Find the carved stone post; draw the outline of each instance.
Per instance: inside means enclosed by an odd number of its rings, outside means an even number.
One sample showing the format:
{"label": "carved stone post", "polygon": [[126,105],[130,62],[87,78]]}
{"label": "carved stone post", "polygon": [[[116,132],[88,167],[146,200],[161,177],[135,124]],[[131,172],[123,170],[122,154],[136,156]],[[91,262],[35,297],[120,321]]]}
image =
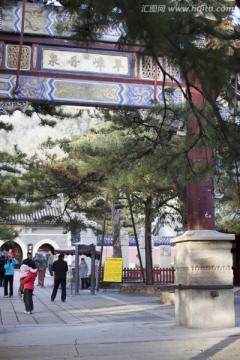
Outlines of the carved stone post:
{"label": "carved stone post", "polygon": [[177,325],[182,326],[187,326],[193,328],[226,328],[235,326],[234,302],[233,279],[231,245],[230,241],[234,239],[234,235],[220,233],[213,230],[193,230],[186,232],[181,236],[172,240],[176,245],[176,263],[175,282],[176,286],[175,295],[175,312]]}
{"label": "carved stone post", "polygon": [[128,268],[129,266],[129,244],[128,233],[123,231],[121,231],[121,247],[123,262],[123,268]]}

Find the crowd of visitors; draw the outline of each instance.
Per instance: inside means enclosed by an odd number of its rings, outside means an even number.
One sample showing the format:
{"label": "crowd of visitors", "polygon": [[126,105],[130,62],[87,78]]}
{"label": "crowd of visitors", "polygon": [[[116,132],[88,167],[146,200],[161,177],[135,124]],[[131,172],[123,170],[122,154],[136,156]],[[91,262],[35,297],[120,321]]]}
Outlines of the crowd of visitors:
{"label": "crowd of visitors", "polygon": [[[52,253],[44,254],[46,253],[36,253],[33,258],[32,255],[29,251],[27,254],[27,258],[23,260],[19,269],[19,280],[18,297],[23,300],[25,307],[24,314],[32,314],[34,308],[33,301],[33,293],[35,281],[38,276],[38,285],[44,286],[44,279],[47,268],[49,273],[54,279],[52,295],[51,296],[51,301],[55,300],[59,286],[61,286],[61,299],[63,303],[66,299],[66,288],[67,274],[69,269],[66,260],[65,262],[63,253],[58,256],[58,260],[54,261],[54,257]],[[14,253],[11,248],[9,251],[0,251],[0,287],[4,287],[4,297],[9,297],[10,299],[13,295],[14,271],[15,271],[16,260],[14,256]],[[88,266],[83,258],[82,257],[79,265],[80,289],[85,289],[89,287],[87,282],[88,272]]]}

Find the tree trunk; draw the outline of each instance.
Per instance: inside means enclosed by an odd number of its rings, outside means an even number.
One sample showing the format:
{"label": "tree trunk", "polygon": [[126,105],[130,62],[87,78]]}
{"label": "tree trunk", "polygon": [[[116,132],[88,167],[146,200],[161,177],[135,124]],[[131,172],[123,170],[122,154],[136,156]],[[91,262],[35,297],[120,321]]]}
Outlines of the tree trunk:
{"label": "tree trunk", "polygon": [[116,199],[115,198],[112,204],[112,227],[113,245],[113,257],[117,258],[121,258],[122,256],[121,246],[120,231],[121,226],[120,225],[120,209],[116,209],[115,206],[115,202],[118,200]]}
{"label": "tree trunk", "polygon": [[145,244],[146,264],[146,285],[152,285],[153,283],[153,274],[152,253],[152,244],[151,233],[152,213],[152,198],[153,197],[149,196],[146,201],[145,204]]}

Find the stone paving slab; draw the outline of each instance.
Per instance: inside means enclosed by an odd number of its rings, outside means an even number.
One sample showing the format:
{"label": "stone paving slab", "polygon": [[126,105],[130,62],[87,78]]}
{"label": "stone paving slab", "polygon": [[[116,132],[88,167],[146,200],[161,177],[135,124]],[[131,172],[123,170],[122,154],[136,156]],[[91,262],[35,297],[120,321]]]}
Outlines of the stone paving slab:
{"label": "stone paving slab", "polygon": [[126,295],[113,290],[101,291],[92,296],[89,291],[82,291],[78,294],[72,294],[69,285],[67,289],[67,298],[65,303],[61,303],[60,290],[55,301],[51,303],[52,279],[49,275],[45,280],[45,288],[37,287],[34,291],[34,315],[23,314],[24,306],[23,301],[17,297],[18,278],[16,273],[14,284],[14,295],[11,299],[3,297],[3,289],[0,288],[0,359],[28,360],[49,359],[67,360],[71,359],[92,360],[156,360],[215,360],[240,359],[240,300],[240,291],[235,291],[236,328],[228,329],[191,329],[175,326],[174,306],[160,304],[159,297],[155,296]]}
{"label": "stone paving slab", "polygon": [[78,351],[75,346],[70,345],[66,346],[67,345],[61,346],[62,345],[55,346],[51,346],[45,345],[47,346],[30,346],[26,349],[25,347],[21,347],[9,348],[10,347],[1,348],[0,355],[0,359],[12,360],[13,359],[25,360],[46,359],[69,359],[78,358]]}
{"label": "stone paving slab", "polygon": [[106,360],[123,360],[127,359],[136,360],[157,360],[161,359],[166,360],[203,360],[210,359],[214,360],[239,359],[239,353],[240,339],[234,337],[225,339],[219,338],[199,341],[198,339],[182,340],[177,340],[138,342],[112,343],[107,345],[104,343],[91,346],[83,344],[80,345],[76,344],[72,345],[40,346],[16,347],[15,348],[9,347],[2,348],[0,354],[0,359],[12,360],[17,359],[21,360],[54,359],[60,360],[65,359]]}

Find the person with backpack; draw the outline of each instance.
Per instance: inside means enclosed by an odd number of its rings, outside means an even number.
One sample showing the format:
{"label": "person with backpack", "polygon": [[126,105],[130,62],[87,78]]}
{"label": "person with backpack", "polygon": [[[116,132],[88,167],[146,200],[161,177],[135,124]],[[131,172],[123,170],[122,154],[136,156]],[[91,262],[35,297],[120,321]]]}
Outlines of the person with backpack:
{"label": "person with backpack", "polygon": [[38,253],[35,253],[35,255],[32,260],[33,260],[33,261],[35,264],[36,268],[39,268],[40,264],[40,261]]}

